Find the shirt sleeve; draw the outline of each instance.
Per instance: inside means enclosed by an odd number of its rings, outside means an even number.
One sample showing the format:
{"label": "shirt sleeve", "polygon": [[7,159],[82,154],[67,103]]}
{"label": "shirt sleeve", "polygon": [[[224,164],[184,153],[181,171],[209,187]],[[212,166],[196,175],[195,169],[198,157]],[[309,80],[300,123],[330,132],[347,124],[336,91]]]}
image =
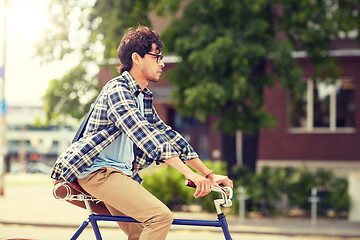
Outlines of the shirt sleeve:
{"label": "shirt sleeve", "polygon": [[130,138],[136,145],[139,148],[150,158],[154,160],[164,160],[172,157],[179,156],[179,155],[175,149],[168,141],[162,133],[151,125],[141,114],[136,104],[135,96],[130,91],[129,86],[124,83],[118,83],[109,88],[107,99],[108,109],[107,111],[108,119],[112,121],[115,125],[118,128]]}
{"label": "shirt sleeve", "polygon": [[167,140],[175,149],[179,154],[180,159],[183,161],[190,160],[199,157],[198,155],[191,146],[178,132],[174,130],[163,122],[158,115],[154,107],[152,107],[153,115],[154,119],[154,123],[153,125],[164,135]]}

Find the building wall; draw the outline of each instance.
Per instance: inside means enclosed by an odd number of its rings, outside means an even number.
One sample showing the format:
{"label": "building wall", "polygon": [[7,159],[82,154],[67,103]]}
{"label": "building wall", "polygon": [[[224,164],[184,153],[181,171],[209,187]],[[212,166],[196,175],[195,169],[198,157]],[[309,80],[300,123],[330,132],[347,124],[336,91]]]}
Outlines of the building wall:
{"label": "building wall", "polygon": [[[264,93],[266,106],[267,110],[276,117],[278,124],[276,130],[263,130],[260,132],[259,151],[259,166],[269,165],[272,166],[284,166],[286,165],[299,166],[303,165],[338,169],[341,168],[346,168],[348,172],[352,170],[360,170],[360,149],[358,145],[360,138],[360,110],[355,111],[355,126],[354,131],[341,131],[317,133],[313,132],[294,133],[289,130],[289,99],[288,92],[283,89],[277,84],[273,89],[265,89]],[[340,77],[350,77],[355,80],[356,87],[355,92],[355,109],[359,109],[360,103],[360,57],[342,57],[337,59],[341,64],[343,71]],[[303,68],[305,77],[311,77],[313,70],[309,61],[303,58],[298,60]],[[346,171],[344,170],[344,176]]]}

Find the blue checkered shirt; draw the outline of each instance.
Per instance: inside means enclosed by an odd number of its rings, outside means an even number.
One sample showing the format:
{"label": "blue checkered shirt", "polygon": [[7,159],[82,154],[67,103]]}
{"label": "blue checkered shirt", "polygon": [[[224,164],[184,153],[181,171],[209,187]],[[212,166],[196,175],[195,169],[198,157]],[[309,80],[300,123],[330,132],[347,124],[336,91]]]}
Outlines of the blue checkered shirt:
{"label": "blue checkered shirt", "polygon": [[[152,105],[153,95],[151,91],[147,88],[142,91],[138,84],[128,72],[124,72],[122,75],[109,81],[95,106],[93,111],[88,121],[83,137],[69,146],[59,157],[55,163],[50,176],[57,181],[63,179],[69,182],[74,181],[81,172],[91,165],[100,152],[112,142],[123,132],[133,141],[137,148],[133,169],[133,176],[136,176],[140,170],[145,168],[155,162],[159,163],[166,159],[176,156],[179,156],[182,161],[191,160],[199,156],[182,136],[164,123],[159,117]],[[141,90],[144,95],[144,116],[142,116],[137,105],[136,98]]]}

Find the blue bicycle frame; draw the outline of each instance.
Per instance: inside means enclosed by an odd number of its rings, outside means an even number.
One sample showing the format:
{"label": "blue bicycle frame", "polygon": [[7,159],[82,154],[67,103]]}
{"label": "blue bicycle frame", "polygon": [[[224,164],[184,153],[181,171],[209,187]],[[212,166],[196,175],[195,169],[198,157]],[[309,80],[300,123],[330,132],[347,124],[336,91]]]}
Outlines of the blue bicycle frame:
{"label": "blue bicycle frame", "polygon": [[[110,216],[106,215],[90,214],[87,220],[86,219],[71,238],[71,240],[76,240],[87,226],[90,222],[94,232],[97,240],[102,240],[101,234],[98,226],[97,221],[107,221],[126,222],[130,222],[139,223],[138,221],[130,217],[122,216]],[[228,225],[224,214],[218,214],[218,220],[216,221],[199,220],[181,219],[174,219],[172,224],[175,225],[202,226],[217,227],[221,227],[226,240],[232,240],[228,227]]]}
{"label": "blue bicycle frame", "polygon": [[[60,200],[73,201],[83,201],[90,214],[88,217],[81,225],[70,239],[75,240],[79,237],[85,228],[86,228],[90,222],[97,240],[102,240],[101,234],[97,222],[100,221],[131,222],[138,223],[138,221],[130,217],[124,216],[112,216],[106,215],[94,214],[90,206],[90,201],[98,201],[98,200],[84,193],[82,193],[74,196],[71,192],[71,188],[66,182],[62,182],[56,185],[55,185],[53,193],[55,197]],[[211,190],[222,194],[222,199],[217,199],[213,201],[215,205],[218,219],[215,221],[201,220],[179,219],[174,219],[172,224],[175,225],[201,226],[214,227],[221,227],[225,238],[225,240],[232,240],[229,230],[227,221],[225,216],[222,212],[221,207],[230,207],[232,203],[233,192],[231,188],[227,187],[223,188],[213,186]],[[61,187],[65,187],[67,193],[65,197],[59,197],[57,194],[57,190]],[[187,179],[186,185],[191,186],[188,181]]]}

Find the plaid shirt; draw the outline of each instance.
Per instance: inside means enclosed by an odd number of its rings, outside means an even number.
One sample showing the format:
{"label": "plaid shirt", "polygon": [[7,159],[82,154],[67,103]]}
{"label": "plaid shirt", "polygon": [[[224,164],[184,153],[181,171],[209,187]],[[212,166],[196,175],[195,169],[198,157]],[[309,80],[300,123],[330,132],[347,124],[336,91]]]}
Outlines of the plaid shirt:
{"label": "plaid shirt", "polygon": [[193,149],[181,135],[165,124],[159,117],[152,105],[153,93],[146,87],[142,92],[144,96],[144,116],[142,116],[138,108],[136,100],[137,95],[141,92],[141,88],[128,72],[124,72],[121,76],[113,79],[107,83],[106,88],[95,105],[92,113],[88,121],[83,137],[69,146],[59,157],[55,163],[51,175],[52,178],[58,180],[63,179],[69,182],[73,182],[83,170],[91,165],[100,152],[118,137],[122,133],[126,134],[134,143],[137,147],[136,156],[134,163],[133,176],[137,175],[140,170],[150,165],[155,161],[159,163],[166,159],[177,156],[183,161],[189,160],[198,157],[197,153]]}

